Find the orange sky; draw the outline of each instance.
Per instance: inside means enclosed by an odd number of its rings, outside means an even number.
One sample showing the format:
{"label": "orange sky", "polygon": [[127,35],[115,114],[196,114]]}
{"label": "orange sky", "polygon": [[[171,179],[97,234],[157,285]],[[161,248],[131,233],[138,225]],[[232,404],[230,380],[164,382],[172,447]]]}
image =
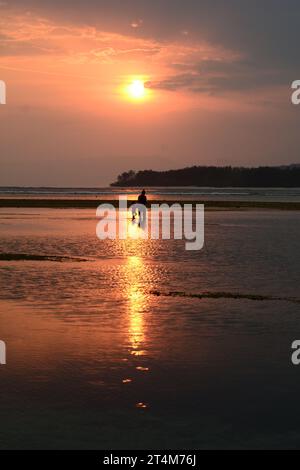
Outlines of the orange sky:
{"label": "orange sky", "polygon": [[[54,11],[17,6],[11,7],[7,2],[0,2],[0,79],[5,81],[7,86],[7,104],[0,107],[1,185],[99,186],[109,184],[120,172],[130,169],[165,169],[197,164],[241,164],[248,165],[292,163],[298,158],[299,139],[297,125],[297,111],[290,106],[289,82],[272,81],[276,71],[274,64],[260,71],[260,80],[255,84],[255,70],[248,61],[247,50],[219,40],[213,41],[199,30],[189,30],[178,20],[177,30],[173,35],[145,34],[148,18],[132,17],[132,22],[124,16],[124,24],[112,25],[111,12],[105,26],[105,15],[99,25],[91,20],[82,22],[69,19],[59,4]],[[124,91],[125,86],[137,79],[146,83],[147,99],[133,100]],[[254,83],[246,85],[248,76]],[[230,86],[230,77],[237,86]]]}

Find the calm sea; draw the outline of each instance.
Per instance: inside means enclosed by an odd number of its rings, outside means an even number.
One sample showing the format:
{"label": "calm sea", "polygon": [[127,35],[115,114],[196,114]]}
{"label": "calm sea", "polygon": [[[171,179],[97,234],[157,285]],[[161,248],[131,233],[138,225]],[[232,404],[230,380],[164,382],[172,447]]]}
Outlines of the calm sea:
{"label": "calm sea", "polygon": [[[176,187],[165,188],[159,187],[154,187],[146,189],[150,200],[160,199],[171,200],[185,199],[188,200],[221,200],[270,201],[281,201],[300,202],[300,188],[220,188]],[[127,195],[129,199],[135,199],[141,188],[45,188],[0,187],[0,197],[31,197],[82,198],[117,199],[119,195]]]}

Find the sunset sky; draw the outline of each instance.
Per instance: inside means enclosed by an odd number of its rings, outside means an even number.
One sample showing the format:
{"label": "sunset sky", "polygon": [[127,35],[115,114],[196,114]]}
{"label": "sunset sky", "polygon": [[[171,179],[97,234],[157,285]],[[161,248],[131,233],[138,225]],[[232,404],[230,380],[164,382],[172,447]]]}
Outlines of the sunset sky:
{"label": "sunset sky", "polygon": [[293,106],[290,101],[292,80],[300,79],[300,57],[297,41],[300,19],[300,4],[298,0],[180,0],[9,0],[0,2],[0,78],[7,84],[7,104],[0,107],[0,185],[69,186],[104,186],[115,180],[120,172],[131,169],[166,169],[198,164],[212,165],[254,165],[299,163],[300,131],[300,107]]}

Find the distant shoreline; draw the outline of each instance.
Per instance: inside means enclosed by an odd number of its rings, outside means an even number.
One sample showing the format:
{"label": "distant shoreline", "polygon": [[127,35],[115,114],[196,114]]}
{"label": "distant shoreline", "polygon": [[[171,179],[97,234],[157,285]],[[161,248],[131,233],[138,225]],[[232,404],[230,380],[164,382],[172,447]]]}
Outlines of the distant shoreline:
{"label": "distant shoreline", "polygon": [[[59,198],[55,199],[45,198],[0,198],[0,208],[37,208],[70,209],[96,209],[101,203],[110,204],[117,208],[119,204],[119,200],[113,200],[101,199],[100,197],[96,199],[63,199]],[[170,205],[175,203],[184,204],[192,204],[194,205],[203,203],[208,210],[249,210],[260,209],[292,211],[300,211],[300,202],[259,201],[215,201],[211,200],[207,201],[191,200],[181,200],[175,201],[165,200],[157,200],[149,201],[149,203],[158,204],[166,203]],[[128,201],[128,205],[135,201]]]}
{"label": "distant shoreline", "polygon": [[300,164],[292,164],[284,166],[238,167],[226,166],[195,166],[178,169],[158,171],[150,170],[141,170],[137,171],[131,170],[122,173],[117,177],[117,181],[111,183],[111,187],[130,187],[134,186],[145,187],[161,186],[165,187],[180,186],[184,187],[195,186],[201,187],[205,186],[223,188],[227,187],[238,188],[248,187],[257,188],[273,188],[280,187],[291,188],[297,186],[300,180]]}

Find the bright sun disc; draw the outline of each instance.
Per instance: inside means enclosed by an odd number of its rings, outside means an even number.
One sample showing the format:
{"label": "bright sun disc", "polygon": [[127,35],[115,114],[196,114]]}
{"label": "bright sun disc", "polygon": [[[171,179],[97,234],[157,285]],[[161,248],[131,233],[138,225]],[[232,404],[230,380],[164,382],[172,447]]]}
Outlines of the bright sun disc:
{"label": "bright sun disc", "polygon": [[129,85],[128,90],[128,92],[131,97],[135,99],[140,99],[144,97],[146,93],[145,87],[144,86],[144,82],[140,80],[135,80]]}

